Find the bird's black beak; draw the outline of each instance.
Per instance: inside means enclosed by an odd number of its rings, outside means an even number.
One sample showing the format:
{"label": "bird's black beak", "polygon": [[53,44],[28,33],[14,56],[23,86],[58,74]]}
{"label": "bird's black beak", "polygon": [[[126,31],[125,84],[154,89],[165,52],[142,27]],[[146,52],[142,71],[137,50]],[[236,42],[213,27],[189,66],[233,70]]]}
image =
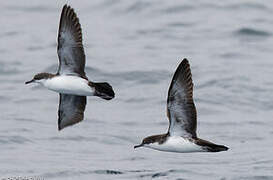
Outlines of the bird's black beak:
{"label": "bird's black beak", "polygon": [[31,80],[24,83],[27,84],[31,83],[35,81],[34,79]]}
{"label": "bird's black beak", "polygon": [[145,144],[142,144],[134,146],[134,149],[137,148],[141,147]]}

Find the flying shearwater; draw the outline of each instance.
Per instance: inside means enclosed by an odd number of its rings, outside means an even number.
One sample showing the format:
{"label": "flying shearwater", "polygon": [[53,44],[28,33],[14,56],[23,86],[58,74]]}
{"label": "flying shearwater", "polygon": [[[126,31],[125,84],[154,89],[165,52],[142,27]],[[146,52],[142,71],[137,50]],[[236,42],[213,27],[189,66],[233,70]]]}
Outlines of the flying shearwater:
{"label": "flying shearwater", "polygon": [[193,88],[192,77],[189,63],[187,59],[183,59],[183,60],[178,67],[174,75],[168,92],[167,107],[167,115],[169,119],[169,126],[167,134],[155,135],[144,138],[141,144],[134,146],[134,148],[145,147],[161,151],[174,152],[182,153],[197,152],[212,152],[227,151],[228,147],[221,145],[215,144],[211,142],[198,138],[196,133],[197,119],[197,115],[195,105],[193,99]]}
{"label": "flying shearwater", "polygon": [[68,5],[64,5],[61,15],[60,20],[58,36],[58,42],[57,51],[59,59],[59,66],[56,74],[44,73],[36,74],[32,80],[25,82],[25,84],[34,83],[38,83],[51,90],[59,93],[58,127],[59,130],[79,122],[83,120],[86,103],[86,96],[98,96],[106,100],[114,98],[115,94],[110,84],[106,82],[95,82],[89,81],[85,73],[85,55],[82,40],[82,32],[78,17],[72,8]]}

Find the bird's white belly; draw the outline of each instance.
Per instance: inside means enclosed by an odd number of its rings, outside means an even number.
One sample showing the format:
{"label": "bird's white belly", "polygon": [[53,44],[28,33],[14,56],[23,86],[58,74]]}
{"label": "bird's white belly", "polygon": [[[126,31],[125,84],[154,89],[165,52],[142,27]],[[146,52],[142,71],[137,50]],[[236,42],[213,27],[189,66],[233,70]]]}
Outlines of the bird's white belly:
{"label": "bird's white belly", "polygon": [[69,94],[83,96],[90,96],[94,95],[94,89],[89,86],[88,85],[88,81],[82,78],[75,76],[57,76],[50,79],[46,80],[43,84],[45,87],[53,91],[64,94]]}
{"label": "bird's white belly", "polygon": [[201,147],[186,139],[179,136],[170,136],[167,141],[162,144],[157,143],[153,143],[146,146],[148,147],[157,150],[161,151],[174,152],[186,153],[195,152],[204,152],[204,151]]}

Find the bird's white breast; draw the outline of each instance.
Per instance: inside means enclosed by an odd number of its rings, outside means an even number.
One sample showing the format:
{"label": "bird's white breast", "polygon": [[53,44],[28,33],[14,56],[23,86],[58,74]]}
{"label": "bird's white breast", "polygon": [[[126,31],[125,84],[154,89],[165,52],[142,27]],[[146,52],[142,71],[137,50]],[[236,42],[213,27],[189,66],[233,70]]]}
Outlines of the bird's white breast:
{"label": "bird's white breast", "polygon": [[167,141],[161,144],[157,143],[152,143],[144,146],[146,147],[161,151],[174,152],[186,153],[193,152],[202,152],[204,151],[202,148],[191,141],[187,139],[180,136],[170,136],[172,137],[168,137]]}
{"label": "bird's white breast", "polygon": [[90,96],[94,95],[94,89],[89,86],[88,87],[88,82],[87,80],[80,77],[68,75],[64,75],[60,76],[56,76],[43,82],[43,85],[47,88],[51,90],[59,93],[76,95],[85,96]]}

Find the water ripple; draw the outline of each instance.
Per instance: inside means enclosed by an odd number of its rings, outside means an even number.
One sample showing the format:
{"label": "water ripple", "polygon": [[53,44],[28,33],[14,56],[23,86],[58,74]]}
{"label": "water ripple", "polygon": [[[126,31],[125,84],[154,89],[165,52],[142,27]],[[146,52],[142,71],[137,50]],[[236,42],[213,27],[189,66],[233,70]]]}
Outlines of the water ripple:
{"label": "water ripple", "polygon": [[94,171],[93,172],[93,173],[98,174],[108,174],[112,175],[123,174],[123,172],[114,170],[96,170]]}
{"label": "water ripple", "polygon": [[21,136],[15,135],[11,135],[7,136],[0,136],[0,143],[3,144],[23,144],[31,142],[33,142],[29,139]]}
{"label": "water ripple", "polygon": [[144,10],[145,9],[149,8],[149,6],[153,3],[141,1],[136,1],[132,4],[127,8],[126,8],[125,12],[130,13],[140,12]]}
{"label": "water ripple", "polygon": [[234,34],[238,36],[250,36],[254,37],[252,36],[257,37],[266,37],[271,36],[271,33],[270,33],[266,31],[260,30],[252,28],[240,28],[240,29],[235,31]]}
{"label": "water ripple", "polygon": [[40,175],[40,177],[48,178],[61,177],[74,177],[82,175],[97,174],[114,175],[118,175],[125,174],[121,171],[107,169],[103,170],[91,170],[79,171],[67,170],[55,172],[51,172],[45,173]]}
{"label": "water ripple", "polygon": [[234,180],[272,180],[273,178],[273,176],[269,176],[271,175],[267,176],[247,176],[234,178]]}
{"label": "water ripple", "polygon": [[191,11],[195,9],[195,7],[191,5],[179,5],[175,6],[171,6],[166,8],[161,11],[161,13],[172,14],[185,13],[187,11]]}
{"label": "water ripple", "polygon": [[6,64],[2,62],[0,62],[0,74],[5,75],[17,75],[19,72],[20,74],[20,72],[17,67],[18,67],[18,65],[15,67],[14,68],[15,64],[14,66],[10,64]]}
{"label": "water ripple", "polygon": [[65,136],[67,137],[53,136],[55,137],[50,137],[49,140],[58,141],[72,141],[81,142],[85,141],[87,142],[92,141],[92,142],[98,138],[91,137],[79,136]]}
{"label": "water ripple", "polygon": [[37,13],[37,12],[41,13],[42,12],[56,12],[57,8],[47,7],[43,5],[31,6],[20,6],[15,5],[13,6],[8,6],[7,9],[16,11],[29,12]]}

